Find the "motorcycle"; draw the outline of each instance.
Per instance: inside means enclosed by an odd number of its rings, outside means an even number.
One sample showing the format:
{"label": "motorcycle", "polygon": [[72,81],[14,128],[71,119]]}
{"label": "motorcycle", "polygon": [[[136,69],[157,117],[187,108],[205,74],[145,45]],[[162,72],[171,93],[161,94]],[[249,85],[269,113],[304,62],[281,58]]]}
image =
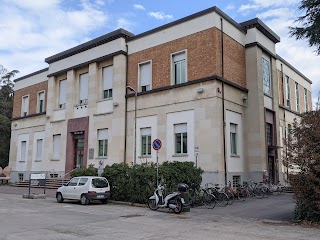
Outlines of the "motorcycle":
{"label": "motorcycle", "polygon": [[174,192],[170,193],[166,196],[164,196],[165,189],[165,185],[161,183],[160,183],[154,193],[148,200],[148,207],[152,210],[156,210],[159,208],[168,208],[172,210],[177,214],[181,213],[183,206],[185,202],[182,196],[183,192],[185,192],[187,187],[188,186],[180,184],[178,187],[179,192]]}

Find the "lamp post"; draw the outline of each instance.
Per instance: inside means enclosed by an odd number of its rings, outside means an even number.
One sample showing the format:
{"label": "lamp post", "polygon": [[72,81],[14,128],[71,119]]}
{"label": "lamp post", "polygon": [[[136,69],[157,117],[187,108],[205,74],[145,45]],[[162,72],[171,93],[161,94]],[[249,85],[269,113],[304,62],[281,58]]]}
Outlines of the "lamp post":
{"label": "lamp post", "polygon": [[137,118],[136,120],[137,106],[137,91],[133,88],[130,86],[125,87],[130,91],[134,92],[135,96],[134,114],[134,159],[133,163],[135,166],[136,162],[136,126]]}

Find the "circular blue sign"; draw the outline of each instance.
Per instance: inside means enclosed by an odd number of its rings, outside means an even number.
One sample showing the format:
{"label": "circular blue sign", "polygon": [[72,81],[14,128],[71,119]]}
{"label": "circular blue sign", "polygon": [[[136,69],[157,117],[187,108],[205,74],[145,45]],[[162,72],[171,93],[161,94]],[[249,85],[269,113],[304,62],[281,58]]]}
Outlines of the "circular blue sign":
{"label": "circular blue sign", "polygon": [[159,150],[161,148],[162,144],[161,140],[159,139],[155,139],[152,144],[154,150]]}

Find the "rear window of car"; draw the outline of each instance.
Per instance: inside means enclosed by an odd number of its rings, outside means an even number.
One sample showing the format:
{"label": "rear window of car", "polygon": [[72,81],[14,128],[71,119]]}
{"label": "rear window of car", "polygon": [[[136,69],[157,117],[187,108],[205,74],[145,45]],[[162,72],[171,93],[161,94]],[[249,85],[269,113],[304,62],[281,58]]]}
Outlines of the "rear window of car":
{"label": "rear window of car", "polygon": [[92,181],[92,187],[97,188],[105,188],[109,186],[109,185],[106,179],[102,178],[93,178]]}

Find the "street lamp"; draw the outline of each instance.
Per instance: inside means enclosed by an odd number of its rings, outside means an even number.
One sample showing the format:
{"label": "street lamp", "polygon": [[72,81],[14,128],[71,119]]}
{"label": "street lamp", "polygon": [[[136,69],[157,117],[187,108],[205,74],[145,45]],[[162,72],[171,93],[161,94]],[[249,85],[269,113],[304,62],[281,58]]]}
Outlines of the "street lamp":
{"label": "street lamp", "polygon": [[126,89],[135,93],[135,98],[134,113],[134,159],[133,163],[135,166],[136,162],[136,124],[137,120],[136,122],[137,105],[137,91],[133,88],[131,86],[127,86]]}

